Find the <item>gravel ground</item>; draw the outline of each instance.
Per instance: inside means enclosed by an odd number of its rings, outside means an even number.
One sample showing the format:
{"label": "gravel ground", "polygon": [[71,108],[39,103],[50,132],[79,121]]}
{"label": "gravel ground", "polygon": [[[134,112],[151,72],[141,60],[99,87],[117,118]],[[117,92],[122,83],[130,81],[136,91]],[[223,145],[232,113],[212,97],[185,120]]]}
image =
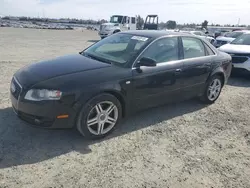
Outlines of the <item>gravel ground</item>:
{"label": "gravel ground", "polygon": [[174,187],[202,187],[217,188],[250,187],[250,121],[249,117],[250,107],[250,80],[242,78],[231,78],[228,84],[224,89],[218,101],[210,106],[206,106],[194,100],[147,110],[127,119],[107,139],[96,141],[88,141],[82,137],[74,130],[46,130],[33,128],[20,121],[14,114],[10,108],[9,93],[9,86],[12,75],[18,69],[34,61],[51,58],[62,55],[78,52],[98,39],[97,33],[92,31],[59,31],[5,28],[0,28],[0,160],[0,187],[32,187],[36,188],[51,187],[101,187],[105,188],[118,187],[157,187],[161,188]]}

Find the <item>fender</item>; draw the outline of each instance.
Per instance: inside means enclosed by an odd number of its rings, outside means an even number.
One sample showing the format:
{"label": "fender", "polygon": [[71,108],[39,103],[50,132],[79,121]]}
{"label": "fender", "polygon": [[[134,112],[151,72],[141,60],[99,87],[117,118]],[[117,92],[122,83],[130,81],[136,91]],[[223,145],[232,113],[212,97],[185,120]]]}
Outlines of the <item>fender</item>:
{"label": "fender", "polygon": [[100,94],[104,93],[108,93],[115,96],[120,102],[122,106],[123,114],[124,117],[126,113],[127,115],[128,113],[129,106],[128,108],[129,103],[127,102],[128,100],[128,96],[126,92],[119,83],[104,83],[101,85],[93,85],[91,86],[86,88],[85,92],[81,93],[77,96],[76,97],[76,101],[73,106],[73,107],[77,113],[78,113],[84,104],[85,104],[94,97]]}

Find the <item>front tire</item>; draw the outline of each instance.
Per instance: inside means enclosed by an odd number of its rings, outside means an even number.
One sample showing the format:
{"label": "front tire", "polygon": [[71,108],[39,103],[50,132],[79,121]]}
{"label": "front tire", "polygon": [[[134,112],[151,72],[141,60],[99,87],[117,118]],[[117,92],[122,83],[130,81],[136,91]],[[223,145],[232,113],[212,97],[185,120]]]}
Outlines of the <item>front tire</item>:
{"label": "front tire", "polygon": [[90,139],[95,139],[102,138],[106,136],[112,132],[119,122],[120,121],[122,112],[122,108],[120,103],[118,99],[112,95],[108,94],[102,94],[95,97],[86,103],[81,110],[78,117],[77,126],[78,131],[84,136]]}
{"label": "front tire", "polygon": [[223,86],[223,80],[221,76],[217,75],[215,75],[210,78],[206,86],[206,88],[203,94],[200,99],[207,104],[211,104],[215,102],[219,97]]}

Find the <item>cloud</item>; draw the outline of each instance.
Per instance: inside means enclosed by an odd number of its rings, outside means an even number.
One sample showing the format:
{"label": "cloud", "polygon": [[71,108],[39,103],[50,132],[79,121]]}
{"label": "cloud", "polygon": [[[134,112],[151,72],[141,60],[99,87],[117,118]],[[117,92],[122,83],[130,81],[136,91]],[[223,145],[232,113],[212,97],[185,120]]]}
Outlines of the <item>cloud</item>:
{"label": "cloud", "polygon": [[42,16],[45,14],[46,17],[61,17],[82,18],[101,19],[103,18],[108,19],[113,14],[122,14],[131,16],[139,14],[144,17],[148,14],[158,14],[161,21],[165,21],[172,19],[180,23],[188,23],[192,22],[196,23],[200,23],[206,19],[211,23],[219,23],[224,24],[228,23],[232,24],[236,24],[239,18],[241,18],[241,24],[250,24],[249,8],[250,0],[241,0],[240,3],[234,0],[180,0],[125,0],[123,1],[113,0],[42,0],[0,0],[0,15],[33,16]]}

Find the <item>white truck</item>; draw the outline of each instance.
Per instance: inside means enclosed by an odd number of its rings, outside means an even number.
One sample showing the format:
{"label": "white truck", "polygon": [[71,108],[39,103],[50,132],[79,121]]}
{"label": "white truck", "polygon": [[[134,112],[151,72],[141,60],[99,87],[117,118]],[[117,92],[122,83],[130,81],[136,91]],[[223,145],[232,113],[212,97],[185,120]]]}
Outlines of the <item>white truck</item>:
{"label": "white truck", "polygon": [[110,22],[101,24],[100,28],[99,35],[102,39],[108,36],[121,31],[132,30],[136,30],[136,21],[137,23],[136,17],[132,17],[120,15],[114,15],[110,17]]}

